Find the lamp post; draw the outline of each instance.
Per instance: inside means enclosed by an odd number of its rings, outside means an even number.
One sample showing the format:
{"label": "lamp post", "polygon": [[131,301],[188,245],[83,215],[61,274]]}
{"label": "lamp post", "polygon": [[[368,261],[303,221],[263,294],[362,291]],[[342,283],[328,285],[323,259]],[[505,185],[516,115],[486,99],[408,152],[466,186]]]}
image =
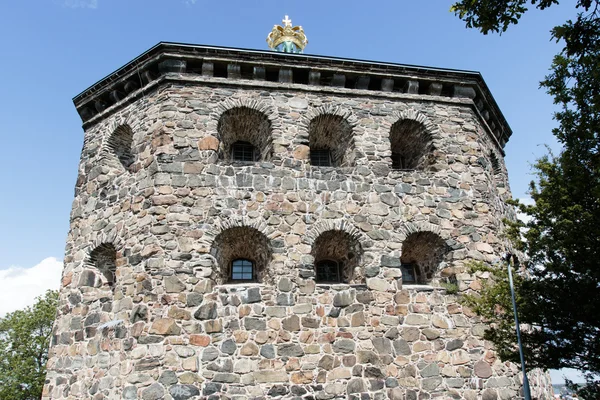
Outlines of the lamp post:
{"label": "lamp post", "polygon": [[525,362],[523,352],[521,340],[520,329],[517,311],[514,288],[513,284],[511,258],[515,265],[519,265],[519,261],[514,254],[508,253],[505,258],[507,262],[509,282],[511,294],[514,315],[515,321],[517,338],[519,350],[521,364],[521,368],[523,373],[523,386],[524,396],[525,400],[531,400],[531,396],[528,378],[526,372]]}

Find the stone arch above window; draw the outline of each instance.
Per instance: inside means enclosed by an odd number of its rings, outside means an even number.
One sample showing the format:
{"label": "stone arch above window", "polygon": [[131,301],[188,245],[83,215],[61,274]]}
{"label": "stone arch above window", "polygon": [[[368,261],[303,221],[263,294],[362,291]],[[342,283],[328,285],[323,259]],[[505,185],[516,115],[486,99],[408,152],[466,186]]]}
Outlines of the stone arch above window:
{"label": "stone arch above window", "polygon": [[323,114],[317,116],[310,121],[309,126],[309,143],[311,164],[319,166],[331,166],[340,167],[353,166],[355,159],[355,150],[352,124],[346,119],[340,115],[328,114]]}
{"label": "stone arch above window", "polygon": [[329,230],[322,233],[313,241],[312,254],[314,258],[315,274],[315,279],[317,282],[330,283],[352,283],[354,276],[354,270],[358,267],[363,254],[362,246],[355,237],[344,231],[338,230]]}
{"label": "stone arch above window", "polygon": [[434,276],[448,251],[448,248],[445,240],[435,233],[426,231],[414,232],[408,235],[402,244],[402,251],[400,259],[402,265],[403,279],[403,283],[424,284],[429,283]]}
{"label": "stone arch above window", "polygon": [[[268,117],[263,113],[249,107],[242,106],[229,109],[221,114],[217,127],[221,142],[219,152],[219,157],[224,160],[232,162],[239,161],[248,161],[247,159],[236,159],[237,156],[241,154],[247,155],[249,150],[253,159],[249,161],[260,161],[270,160],[272,155],[272,130],[271,123]],[[245,152],[241,153],[239,151],[243,144],[245,148]]]}
{"label": "stone arch above window", "polygon": [[[272,258],[272,252],[269,240],[263,233],[254,228],[246,226],[239,226],[226,229],[218,234],[214,240],[211,249],[211,255],[215,258],[217,266],[216,275],[214,277],[218,284],[240,281],[246,281],[265,282],[267,275],[267,271]],[[250,279],[247,274],[243,274],[244,270],[249,266],[234,263],[243,260],[251,264],[252,276]],[[241,272],[242,274],[238,276],[237,272]]]}
{"label": "stone arch above window", "polygon": [[430,162],[432,154],[432,141],[430,133],[425,124],[417,120],[411,119],[400,119],[391,126],[390,133],[390,140],[392,157],[392,169],[399,170],[407,170],[424,169]]}
{"label": "stone arch above window", "polygon": [[133,142],[133,131],[129,125],[124,124],[118,126],[109,137],[106,143],[106,147],[108,151],[120,164],[125,170],[129,170],[134,161],[132,146]]}
{"label": "stone arch above window", "polygon": [[[91,266],[101,273],[101,286],[107,286],[113,289],[116,284],[117,274],[116,276],[117,266],[117,252],[113,244],[109,243],[102,243],[91,251],[89,256],[88,263]],[[91,287],[96,285],[87,285]]]}

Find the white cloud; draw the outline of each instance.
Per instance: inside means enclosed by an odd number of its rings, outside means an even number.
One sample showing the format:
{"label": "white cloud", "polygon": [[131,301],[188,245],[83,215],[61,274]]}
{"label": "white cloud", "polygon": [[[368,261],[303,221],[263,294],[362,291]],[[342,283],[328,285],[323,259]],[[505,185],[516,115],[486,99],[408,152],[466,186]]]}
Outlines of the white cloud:
{"label": "white cloud", "polygon": [[96,9],[98,6],[98,0],[63,0],[62,3],[63,6],[71,8],[85,8]]}
{"label": "white cloud", "polygon": [[21,309],[27,306],[33,305],[36,297],[42,295],[49,289],[59,289],[63,263],[52,256],[43,260],[38,264],[30,268],[16,267],[10,267],[7,269],[0,269],[0,317],[4,316],[6,313]]}
{"label": "white cloud", "polygon": [[183,2],[187,5],[192,5],[196,4],[197,0],[183,0]]}

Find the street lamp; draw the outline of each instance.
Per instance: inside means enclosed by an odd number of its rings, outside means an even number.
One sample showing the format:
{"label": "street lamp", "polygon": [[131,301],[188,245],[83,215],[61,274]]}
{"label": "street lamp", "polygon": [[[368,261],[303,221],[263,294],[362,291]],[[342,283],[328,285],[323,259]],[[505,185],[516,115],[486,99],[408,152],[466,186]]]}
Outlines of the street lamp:
{"label": "street lamp", "polygon": [[516,330],[517,338],[521,363],[521,367],[523,374],[523,386],[524,396],[525,400],[531,400],[531,396],[528,378],[526,372],[525,362],[523,352],[521,340],[519,320],[518,319],[516,303],[512,275],[512,271],[511,258],[515,265],[515,266],[519,266],[519,261],[517,257],[513,254],[507,252],[505,259],[507,263],[508,271],[509,282],[511,294]]}

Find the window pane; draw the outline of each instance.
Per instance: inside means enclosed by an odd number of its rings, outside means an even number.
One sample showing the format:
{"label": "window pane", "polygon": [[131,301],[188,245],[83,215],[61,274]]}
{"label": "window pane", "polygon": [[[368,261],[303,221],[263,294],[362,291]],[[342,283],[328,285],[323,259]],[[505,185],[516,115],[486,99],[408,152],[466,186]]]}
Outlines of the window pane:
{"label": "window pane", "polygon": [[252,261],[244,259],[237,259],[232,262],[232,267],[231,280],[254,280],[254,275],[253,271],[254,267]]}
{"label": "window pane", "polygon": [[315,166],[331,166],[331,162],[330,151],[326,149],[322,150],[315,150],[311,149],[310,152],[311,164]]}
{"label": "window pane", "polygon": [[403,283],[416,283],[416,273],[414,264],[403,264],[401,265],[402,277]]}
{"label": "window pane", "polygon": [[243,142],[237,142],[232,145],[232,159],[235,161],[254,161],[254,148],[251,143]]}
{"label": "window pane", "polygon": [[317,262],[316,267],[316,282],[341,282],[340,277],[339,271],[339,267],[337,262],[328,260]]}
{"label": "window pane", "polygon": [[406,162],[405,162],[404,158],[400,153],[396,152],[392,152],[392,169],[405,169]]}

